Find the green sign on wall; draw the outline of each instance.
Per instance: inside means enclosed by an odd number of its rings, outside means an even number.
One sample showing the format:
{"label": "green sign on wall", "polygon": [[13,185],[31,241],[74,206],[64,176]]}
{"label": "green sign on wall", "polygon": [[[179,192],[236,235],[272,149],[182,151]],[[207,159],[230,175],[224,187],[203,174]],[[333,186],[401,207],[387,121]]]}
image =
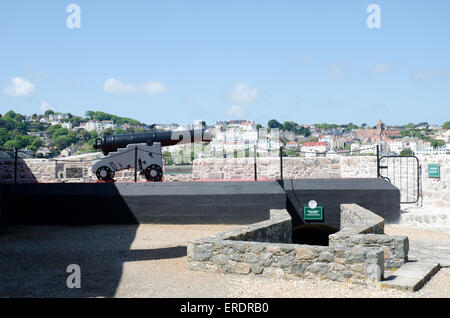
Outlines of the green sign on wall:
{"label": "green sign on wall", "polygon": [[320,206],[315,207],[314,209],[307,206],[305,206],[304,209],[304,220],[323,220],[323,208]]}
{"label": "green sign on wall", "polygon": [[428,164],[428,177],[431,178],[439,178],[440,176],[440,168],[439,164]]}

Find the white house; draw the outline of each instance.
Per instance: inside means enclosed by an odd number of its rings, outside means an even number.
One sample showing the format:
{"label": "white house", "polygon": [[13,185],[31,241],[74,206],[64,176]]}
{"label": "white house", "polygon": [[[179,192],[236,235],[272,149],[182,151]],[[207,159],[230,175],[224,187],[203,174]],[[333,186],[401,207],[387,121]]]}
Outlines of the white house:
{"label": "white house", "polygon": [[327,144],[324,142],[306,142],[301,145],[301,150],[302,152],[311,153],[323,153],[327,151]]}

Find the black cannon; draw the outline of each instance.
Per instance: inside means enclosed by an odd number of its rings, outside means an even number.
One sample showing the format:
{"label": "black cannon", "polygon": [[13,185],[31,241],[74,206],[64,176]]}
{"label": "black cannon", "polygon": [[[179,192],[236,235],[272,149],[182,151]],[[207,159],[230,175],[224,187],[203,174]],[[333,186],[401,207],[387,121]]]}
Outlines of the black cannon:
{"label": "black cannon", "polygon": [[126,147],[130,144],[134,144],[145,143],[150,146],[155,142],[159,142],[162,147],[188,143],[201,142],[211,142],[211,135],[209,130],[205,129],[197,129],[199,130],[178,131],[156,132],[140,133],[116,135],[112,135],[106,134],[101,137],[96,139],[94,145],[94,149],[101,149],[104,155],[108,155],[111,151],[117,151],[117,149]]}
{"label": "black cannon", "polygon": [[143,173],[148,181],[161,181],[163,176],[162,165],[162,152],[161,147],[198,142],[211,142],[211,134],[209,130],[205,129],[199,129],[197,130],[141,133],[117,135],[105,135],[95,140],[94,149],[101,149],[105,156],[93,162],[92,170],[100,181],[112,181],[116,171],[132,168],[139,170],[141,175]]}

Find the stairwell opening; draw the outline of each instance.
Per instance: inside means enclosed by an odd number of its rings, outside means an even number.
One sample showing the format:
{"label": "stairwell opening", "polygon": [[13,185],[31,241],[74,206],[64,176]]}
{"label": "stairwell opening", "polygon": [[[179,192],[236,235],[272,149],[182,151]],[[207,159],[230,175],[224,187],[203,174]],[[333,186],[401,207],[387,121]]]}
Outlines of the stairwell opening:
{"label": "stairwell opening", "polygon": [[321,224],[304,224],[292,228],[292,243],[297,244],[317,245],[324,246],[328,246],[329,244],[328,236],[339,231],[336,229],[327,225]]}

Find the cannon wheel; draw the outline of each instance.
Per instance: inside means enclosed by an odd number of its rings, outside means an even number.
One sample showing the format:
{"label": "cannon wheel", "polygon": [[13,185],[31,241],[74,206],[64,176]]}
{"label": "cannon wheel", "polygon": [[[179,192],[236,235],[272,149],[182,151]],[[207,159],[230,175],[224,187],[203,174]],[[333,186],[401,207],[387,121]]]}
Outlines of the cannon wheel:
{"label": "cannon wheel", "polygon": [[150,181],[157,182],[161,181],[163,176],[163,172],[161,166],[154,164],[152,164],[146,168],[144,173],[147,180]]}
{"label": "cannon wheel", "polygon": [[111,181],[113,178],[115,174],[116,173],[109,168],[110,167],[103,166],[99,168],[98,168],[96,172],[96,177],[97,175],[98,180],[105,181]]}

